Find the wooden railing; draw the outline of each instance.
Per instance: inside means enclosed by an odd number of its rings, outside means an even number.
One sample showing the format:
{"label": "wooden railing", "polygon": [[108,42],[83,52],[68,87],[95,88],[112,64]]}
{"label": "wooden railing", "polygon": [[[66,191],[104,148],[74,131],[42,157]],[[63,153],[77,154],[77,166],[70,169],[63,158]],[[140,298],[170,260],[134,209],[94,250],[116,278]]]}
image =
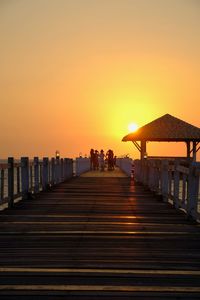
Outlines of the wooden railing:
{"label": "wooden railing", "polygon": [[73,160],[68,158],[57,158],[59,159],[52,158],[50,159],[46,157],[41,160],[37,157],[30,161],[28,157],[22,157],[20,161],[15,162],[13,157],[9,157],[7,163],[0,164],[0,204],[7,203],[9,208],[13,207],[15,199],[28,199],[33,195],[46,190],[53,186],[69,179],[73,176]]}
{"label": "wooden railing", "polygon": [[162,195],[163,200],[170,202],[178,209],[182,209],[189,216],[196,220],[200,220],[200,200],[199,195],[200,173],[200,163],[188,163],[184,161],[177,159],[171,161],[163,159],[164,160],[154,159],[147,159],[142,161],[140,160],[134,160],[134,177],[136,181],[140,182],[146,186],[157,194]]}
{"label": "wooden railing", "polygon": [[90,170],[90,160],[89,158],[85,158],[79,157],[80,158],[76,158],[75,163],[75,174],[76,176],[80,176],[81,174],[86,172]]}
{"label": "wooden railing", "polygon": [[123,158],[117,158],[116,163],[116,164],[124,173],[130,177],[131,177],[133,165],[133,160],[130,158],[127,157]]}

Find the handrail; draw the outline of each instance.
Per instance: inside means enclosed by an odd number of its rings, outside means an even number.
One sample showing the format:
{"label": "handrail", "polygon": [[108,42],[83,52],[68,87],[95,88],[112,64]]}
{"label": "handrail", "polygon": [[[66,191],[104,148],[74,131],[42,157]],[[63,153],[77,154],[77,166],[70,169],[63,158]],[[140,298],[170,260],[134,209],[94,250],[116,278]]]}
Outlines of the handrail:
{"label": "handrail", "polygon": [[32,161],[27,157],[22,157],[19,162],[15,162],[14,157],[9,157],[7,163],[0,163],[0,205],[7,203],[9,208],[13,207],[14,203],[16,199],[27,199],[40,192],[40,191],[44,191],[55,185],[67,180],[73,177],[73,160],[69,158],[51,158],[45,157],[41,160],[36,156]]}
{"label": "handrail", "polygon": [[116,163],[116,164],[127,176],[131,177],[133,169],[133,160],[131,158],[125,157],[123,158],[117,158]]}
{"label": "handrail", "polygon": [[178,209],[182,209],[189,216],[196,220],[200,220],[200,199],[199,195],[200,175],[200,163],[188,162],[181,161],[180,159],[176,159],[173,161],[162,159],[147,159],[142,161],[140,160],[134,160],[135,168],[135,180],[147,186],[151,190],[157,194],[162,196],[163,200],[172,203],[174,207]]}

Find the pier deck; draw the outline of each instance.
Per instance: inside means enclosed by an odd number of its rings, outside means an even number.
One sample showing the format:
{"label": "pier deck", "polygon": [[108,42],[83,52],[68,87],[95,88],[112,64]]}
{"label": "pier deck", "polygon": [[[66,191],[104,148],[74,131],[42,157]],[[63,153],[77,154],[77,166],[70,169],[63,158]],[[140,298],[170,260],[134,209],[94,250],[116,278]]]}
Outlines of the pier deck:
{"label": "pier deck", "polygon": [[35,199],[18,202],[14,208],[0,212],[0,299],[85,299],[89,300],[104,299],[163,299],[200,299],[200,230],[199,226],[188,221],[182,213],[173,209],[169,204],[162,202],[141,186],[135,185],[128,177],[79,177],[55,187],[50,191],[39,194]]}

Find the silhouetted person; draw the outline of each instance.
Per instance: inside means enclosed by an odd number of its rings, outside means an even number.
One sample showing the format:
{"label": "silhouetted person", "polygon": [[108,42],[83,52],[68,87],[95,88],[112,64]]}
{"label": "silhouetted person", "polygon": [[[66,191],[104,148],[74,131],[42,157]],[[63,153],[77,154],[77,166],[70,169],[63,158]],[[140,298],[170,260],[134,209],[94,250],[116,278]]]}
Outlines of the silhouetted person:
{"label": "silhouetted person", "polygon": [[100,170],[100,171],[104,171],[105,165],[105,160],[104,162],[105,155],[103,150],[101,150],[99,156]]}
{"label": "silhouetted person", "polygon": [[90,152],[90,170],[94,170],[94,149],[91,149]]}
{"label": "silhouetted person", "polygon": [[113,160],[114,156],[114,154],[112,150],[110,149],[109,149],[106,154],[107,156],[108,166],[108,170],[113,170],[114,168]]}
{"label": "silhouetted person", "polygon": [[99,153],[98,150],[95,150],[94,155],[94,170],[98,170],[99,166],[99,160],[98,162],[99,157]]}

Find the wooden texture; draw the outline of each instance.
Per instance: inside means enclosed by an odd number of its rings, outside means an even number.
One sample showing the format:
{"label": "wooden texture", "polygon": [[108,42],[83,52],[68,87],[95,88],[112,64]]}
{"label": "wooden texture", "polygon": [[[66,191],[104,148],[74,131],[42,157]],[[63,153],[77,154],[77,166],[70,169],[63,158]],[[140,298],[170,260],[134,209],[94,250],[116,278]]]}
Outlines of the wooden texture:
{"label": "wooden texture", "polygon": [[0,299],[83,299],[91,300],[102,299],[146,299],[200,299],[200,230],[199,225],[193,224],[180,212],[171,207],[170,204],[162,202],[141,186],[135,185],[128,177],[80,177],[59,185],[50,191],[40,193],[35,199],[23,200],[14,207],[0,212]]}

